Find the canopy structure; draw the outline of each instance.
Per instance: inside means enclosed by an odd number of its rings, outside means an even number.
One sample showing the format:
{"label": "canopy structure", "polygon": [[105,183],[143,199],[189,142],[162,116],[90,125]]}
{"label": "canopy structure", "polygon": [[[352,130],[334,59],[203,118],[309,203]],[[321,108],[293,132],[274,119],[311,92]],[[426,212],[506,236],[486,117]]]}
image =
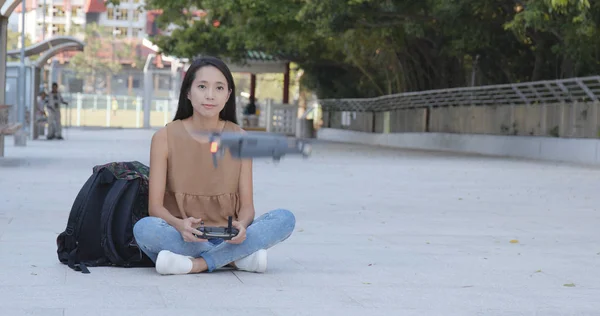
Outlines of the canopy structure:
{"label": "canopy structure", "polygon": [[0,88],[0,105],[3,105],[5,102],[5,91],[4,87],[6,86],[6,58],[7,40],[8,18],[17,7],[17,6],[23,2],[20,0],[0,0]]}
{"label": "canopy structure", "polygon": [[[229,60],[225,60],[232,73],[250,73],[250,102],[255,102],[256,84],[256,74],[273,73],[282,73],[284,78],[283,89],[283,103],[285,104],[289,103],[290,68],[290,62],[286,60],[271,56],[262,52],[256,51],[248,51],[243,62],[239,63],[233,62]],[[189,60],[185,59],[184,60],[189,63]],[[195,57],[202,57],[199,55]]]}
{"label": "canopy structure", "polygon": [[230,68],[232,72],[245,72],[250,73],[250,101],[255,102],[256,84],[256,74],[265,73],[281,73],[284,75],[283,96],[283,103],[289,103],[289,88],[290,82],[289,71],[290,73],[289,65],[289,61],[280,59],[257,51],[248,51],[245,59],[245,63],[243,64],[230,63]]}
{"label": "canopy structure", "polygon": [[22,2],[21,0],[0,0],[0,6],[1,10],[0,11],[0,15],[4,16],[5,17],[9,17],[14,11]]}
{"label": "canopy structure", "polygon": [[[35,64],[38,68],[44,65],[49,59],[62,52],[69,51],[83,51],[85,43],[75,37],[67,36],[57,36],[25,48],[25,56],[28,57],[45,53],[36,60]],[[19,50],[12,50],[7,52],[7,56],[14,57],[18,57],[21,51]]]}
{"label": "canopy structure", "polygon": [[83,51],[84,45],[76,43],[64,43],[54,47],[50,50],[46,52],[38,58],[35,62],[35,66],[39,68],[43,67],[44,64],[53,57],[60,53],[68,51]]}
{"label": "canopy structure", "polygon": [[[256,84],[256,74],[273,73],[282,73],[284,78],[283,91],[283,103],[289,103],[290,68],[290,63],[289,61],[272,56],[259,51],[248,51],[243,62],[238,63],[226,59],[224,60],[227,64],[231,72],[236,73],[246,73],[250,74],[250,96],[249,98],[251,102],[255,102]],[[154,54],[159,54],[160,49],[153,43],[150,40],[144,39],[143,44],[147,47],[152,50]],[[187,58],[181,58],[180,61],[184,63],[183,68],[184,72],[187,71],[191,61]],[[198,58],[202,56],[201,53],[194,58]],[[171,57],[169,58],[176,59]]]}

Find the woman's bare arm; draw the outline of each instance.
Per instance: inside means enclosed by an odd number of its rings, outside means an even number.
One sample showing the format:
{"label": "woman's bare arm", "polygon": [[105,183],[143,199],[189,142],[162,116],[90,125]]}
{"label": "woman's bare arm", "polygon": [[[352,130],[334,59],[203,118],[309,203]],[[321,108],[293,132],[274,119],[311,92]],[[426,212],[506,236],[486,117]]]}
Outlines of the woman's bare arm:
{"label": "woman's bare arm", "polygon": [[248,159],[242,161],[241,167],[241,171],[239,181],[239,186],[240,200],[241,204],[238,218],[240,223],[245,227],[247,227],[251,224],[254,219],[255,215],[255,211],[253,199],[253,189],[252,160]]}
{"label": "woman's bare arm", "polygon": [[179,230],[181,220],[172,215],[164,206],[164,197],[166,184],[167,170],[168,147],[167,138],[167,132],[166,128],[162,128],[153,135],[151,143],[150,160],[149,194],[149,215],[152,216],[161,218],[169,224]]}

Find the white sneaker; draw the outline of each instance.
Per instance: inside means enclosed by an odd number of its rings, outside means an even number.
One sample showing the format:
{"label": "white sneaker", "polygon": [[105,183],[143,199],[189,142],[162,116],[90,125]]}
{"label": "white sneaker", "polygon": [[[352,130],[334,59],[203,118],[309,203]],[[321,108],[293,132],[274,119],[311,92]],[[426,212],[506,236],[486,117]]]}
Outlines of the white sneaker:
{"label": "white sneaker", "polygon": [[156,270],[159,274],[165,275],[186,274],[190,273],[193,267],[193,263],[190,257],[185,256],[173,253],[167,250],[161,250],[158,255],[155,266]]}
{"label": "white sneaker", "polygon": [[262,249],[248,256],[238,260],[234,262],[237,269],[250,272],[262,273],[266,271],[267,267],[267,249]]}

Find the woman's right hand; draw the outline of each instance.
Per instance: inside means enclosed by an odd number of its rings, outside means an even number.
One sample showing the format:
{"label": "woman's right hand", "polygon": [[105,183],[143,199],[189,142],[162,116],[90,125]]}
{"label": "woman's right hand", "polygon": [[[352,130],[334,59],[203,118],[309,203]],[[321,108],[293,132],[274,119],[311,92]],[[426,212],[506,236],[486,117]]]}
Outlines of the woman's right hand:
{"label": "woman's right hand", "polygon": [[179,225],[176,229],[180,232],[182,236],[184,241],[189,242],[204,242],[208,240],[199,238],[193,234],[200,235],[203,233],[196,229],[200,224],[202,220],[193,217],[189,217],[180,221]]}

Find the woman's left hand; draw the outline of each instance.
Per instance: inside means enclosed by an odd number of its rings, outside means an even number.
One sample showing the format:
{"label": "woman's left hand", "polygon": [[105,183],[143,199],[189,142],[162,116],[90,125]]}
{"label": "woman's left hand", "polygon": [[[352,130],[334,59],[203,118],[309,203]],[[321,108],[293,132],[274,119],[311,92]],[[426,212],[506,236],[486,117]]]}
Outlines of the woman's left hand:
{"label": "woman's left hand", "polygon": [[241,244],[246,238],[246,229],[241,223],[237,221],[232,221],[232,226],[237,229],[238,229],[239,233],[234,237],[230,240],[226,240],[225,242],[232,244]]}

